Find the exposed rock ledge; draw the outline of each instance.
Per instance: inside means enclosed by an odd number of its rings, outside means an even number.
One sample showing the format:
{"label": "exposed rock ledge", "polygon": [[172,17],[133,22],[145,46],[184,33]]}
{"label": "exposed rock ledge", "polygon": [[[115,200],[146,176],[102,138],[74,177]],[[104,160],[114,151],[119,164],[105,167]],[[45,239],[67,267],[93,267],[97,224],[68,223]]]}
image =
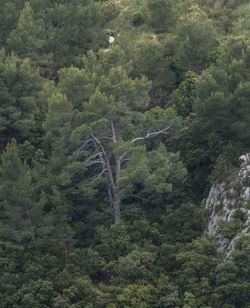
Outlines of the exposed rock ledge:
{"label": "exposed rock ledge", "polygon": [[209,196],[206,200],[205,206],[209,209],[210,214],[207,233],[216,237],[217,247],[218,252],[224,253],[225,258],[229,257],[234,247],[235,240],[242,234],[250,234],[250,153],[240,156],[242,163],[239,173],[231,177],[228,181],[213,186],[210,190]]}

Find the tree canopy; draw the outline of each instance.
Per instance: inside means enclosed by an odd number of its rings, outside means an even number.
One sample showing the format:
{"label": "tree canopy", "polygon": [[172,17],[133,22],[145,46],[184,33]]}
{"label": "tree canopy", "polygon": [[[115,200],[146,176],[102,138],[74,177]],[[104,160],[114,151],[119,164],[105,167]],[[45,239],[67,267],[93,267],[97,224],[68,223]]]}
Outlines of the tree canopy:
{"label": "tree canopy", "polygon": [[[250,94],[249,1],[199,0],[174,1],[170,0],[56,0],[0,1],[0,266],[0,287],[1,307],[27,307],[164,308],[246,308],[250,306],[249,231],[237,238],[232,254],[226,260],[216,248],[216,238],[206,235],[209,212],[203,205],[211,184],[233,181],[239,166],[238,156],[250,151]],[[249,200],[239,200],[234,217],[239,224],[224,224],[221,228],[228,239],[233,231],[241,231],[240,226],[249,211]],[[221,211],[222,204],[216,204],[216,211]],[[230,194],[230,186],[226,186],[225,193]]]}

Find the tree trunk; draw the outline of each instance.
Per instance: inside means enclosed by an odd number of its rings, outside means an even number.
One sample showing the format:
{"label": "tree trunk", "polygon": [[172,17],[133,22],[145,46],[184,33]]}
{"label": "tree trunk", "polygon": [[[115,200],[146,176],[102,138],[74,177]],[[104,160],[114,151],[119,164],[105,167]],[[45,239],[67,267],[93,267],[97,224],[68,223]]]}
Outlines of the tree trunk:
{"label": "tree trunk", "polygon": [[[121,160],[118,158],[116,158],[115,161],[115,173],[114,177],[112,174],[112,182],[111,180],[112,186],[112,205],[114,216],[114,220],[115,224],[120,223],[120,201],[119,194],[118,181],[120,176]],[[113,120],[111,120],[109,121],[109,125],[111,132],[112,136],[112,140],[116,145],[117,143],[117,141],[115,129]]]}
{"label": "tree trunk", "polygon": [[120,199],[117,191],[116,191],[113,197],[113,208],[114,218],[114,222],[115,224],[120,223]]}
{"label": "tree trunk", "polygon": [[[112,209],[114,217],[114,222],[115,224],[120,223],[120,206],[121,202],[120,200],[118,183],[120,175],[121,163],[121,158],[115,158],[115,169],[114,173],[111,167],[110,158],[113,155],[107,155],[105,150],[103,146],[99,140],[93,135],[91,135],[94,141],[96,148],[97,151],[98,149],[98,154],[93,154],[95,155],[91,157],[89,161],[90,162],[93,157],[99,156],[102,164],[102,168],[105,172],[105,176],[107,180],[108,188],[108,195],[111,209]],[[117,144],[117,141],[115,129],[114,125],[113,120],[109,120],[109,126],[112,137],[113,144]],[[104,163],[105,167],[103,165]]]}

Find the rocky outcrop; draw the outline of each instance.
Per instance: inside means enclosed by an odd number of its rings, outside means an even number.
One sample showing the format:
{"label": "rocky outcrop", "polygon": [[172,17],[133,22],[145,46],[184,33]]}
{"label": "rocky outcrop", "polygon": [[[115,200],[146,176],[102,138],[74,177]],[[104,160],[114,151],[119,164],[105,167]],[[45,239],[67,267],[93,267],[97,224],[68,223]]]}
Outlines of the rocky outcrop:
{"label": "rocky outcrop", "polygon": [[239,172],[231,176],[224,182],[213,186],[210,190],[209,196],[206,200],[205,205],[210,214],[208,223],[207,234],[215,236],[217,244],[217,250],[222,253],[223,253],[226,258],[229,257],[234,247],[235,240],[242,234],[250,234],[250,153],[240,156],[241,166]]}

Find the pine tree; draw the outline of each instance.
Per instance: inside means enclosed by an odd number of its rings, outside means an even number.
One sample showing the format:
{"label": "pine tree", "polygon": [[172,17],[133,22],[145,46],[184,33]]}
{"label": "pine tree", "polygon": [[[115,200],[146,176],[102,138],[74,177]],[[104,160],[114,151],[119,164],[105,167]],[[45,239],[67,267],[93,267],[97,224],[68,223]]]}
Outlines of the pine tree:
{"label": "pine tree", "polygon": [[[84,173],[84,177],[81,181],[85,182],[90,179],[97,181],[103,176],[106,182],[107,194],[114,217],[116,223],[120,222],[120,211],[121,199],[134,189],[131,185],[141,181],[149,191],[149,195],[152,191],[152,186],[162,191],[167,192],[171,190],[171,184],[167,182],[170,175],[159,166],[153,164],[155,154],[160,156],[164,165],[173,164],[180,172],[180,180],[186,174],[182,165],[177,167],[174,156],[168,157],[163,146],[154,153],[148,154],[144,142],[158,136],[166,135],[177,120],[176,114],[171,110],[164,110],[158,107],[150,112],[144,113],[148,105],[148,93],[150,84],[145,77],[133,79],[128,76],[131,69],[131,62],[126,63],[123,51],[119,47],[115,47],[107,53],[100,52],[99,60],[91,51],[84,59],[84,68],[80,70],[72,68],[62,71],[59,87],[75,105],[74,116],[71,120],[69,115],[67,120],[60,126],[60,119],[65,115],[64,110],[70,110],[70,104],[61,96],[61,109],[56,108],[55,100],[49,111],[45,124],[48,129],[48,134],[52,133],[51,123],[57,124],[55,134],[58,134],[57,144],[62,140],[64,145],[60,151],[65,152],[65,141],[68,140],[67,149],[73,154],[71,166],[63,169],[70,171],[70,179],[76,186],[79,182],[79,175]],[[82,87],[90,91],[88,95],[88,100],[83,102],[80,97],[88,92],[83,94],[77,76],[82,76]],[[90,84],[93,79],[97,80],[95,88]],[[89,76],[93,77],[89,79],[83,76]],[[59,156],[58,149],[54,150]],[[75,94],[71,88],[75,89]],[[127,169],[127,173],[122,172]],[[57,119],[51,122],[53,118]],[[64,133],[60,133],[63,129]]]}
{"label": "pine tree", "polygon": [[22,141],[28,138],[32,140],[34,135],[36,135],[38,127],[35,116],[38,111],[37,101],[38,93],[42,90],[43,82],[39,75],[38,71],[32,68],[29,60],[27,59],[22,60],[13,54],[7,57],[4,56],[4,51],[2,51],[0,57],[0,91],[1,95],[0,110],[0,132],[1,130],[0,147],[2,148],[10,141],[12,137],[16,138],[18,141]]}
{"label": "pine tree", "polygon": [[16,141],[13,139],[11,143],[7,145],[6,150],[1,157],[2,164],[0,173],[1,179],[1,214],[3,221],[1,236],[5,239],[10,239],[19,243],[26,244],[35,237],[35,231],[33,221],[33,205],[32,194],[34,187],[32,183],[31,174],[29,167],[21,162],[19,155]]}
{"label": "pine tree", "polygon": [[47,67],[51,65],[50,61],[52,60],[52,54],[46,53],[45,46],[46,35],[46,31],[44,22],[41,18],[37,18],[29,2],[26,2],[24,7],[20,14],[16,29],[11,32],[7,41],[8,45],[8,50],[13,51],[22,58],[30,58],[32,64],[39,65],[43,70]]}

